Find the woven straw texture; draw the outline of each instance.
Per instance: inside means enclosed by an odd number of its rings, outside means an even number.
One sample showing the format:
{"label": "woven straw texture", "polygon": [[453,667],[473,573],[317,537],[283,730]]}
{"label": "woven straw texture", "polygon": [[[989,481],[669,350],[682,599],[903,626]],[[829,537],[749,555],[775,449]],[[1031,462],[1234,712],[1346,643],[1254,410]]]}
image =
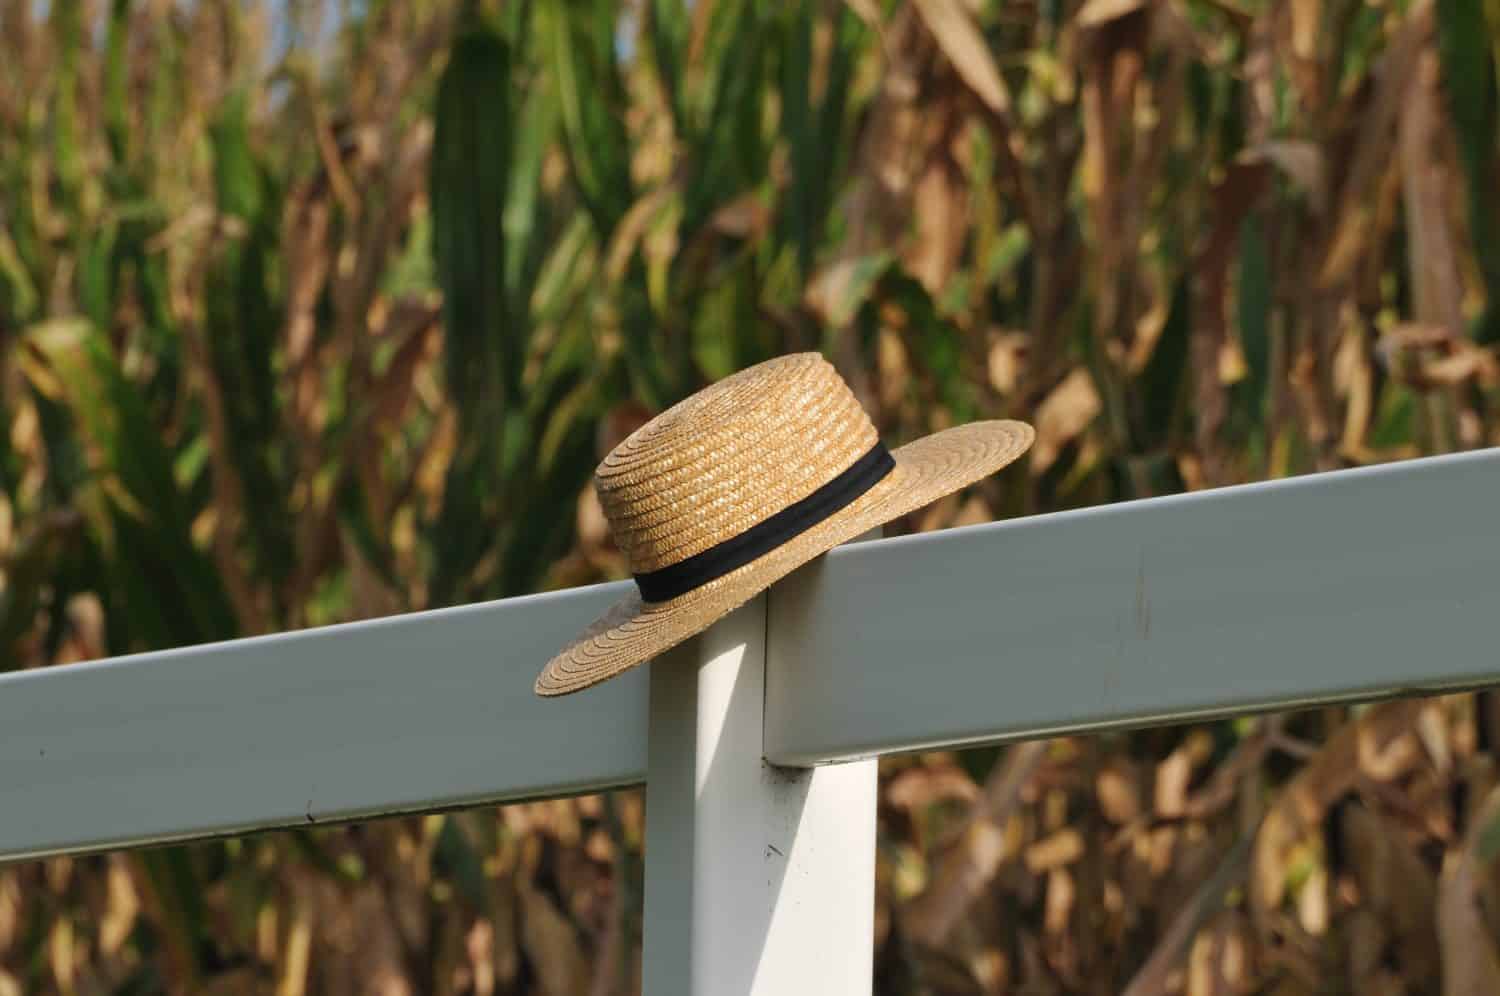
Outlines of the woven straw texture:
{"label": "woven straw texture", "polygon": [[[613,535],[637,575],[677,563],[741,533],[815,491],[871,449],[879,439],[873,425],[836,370],[816,353],[786,356],[751,367],[704,389],[653,419],[614,449],[598,467],[595,483]],[[551,660],[536,681],[536,693],[547,696],[577,692],[639,664],[693,636],[803,564],[835,546],[994,473],[1023,454],[1034,438],[1032,427],[1017,421],[984,421],[945,430],[892,451],[896,468],[866,493],[828,519],[751,562],[672,600],[646,604],[634,591]]]}

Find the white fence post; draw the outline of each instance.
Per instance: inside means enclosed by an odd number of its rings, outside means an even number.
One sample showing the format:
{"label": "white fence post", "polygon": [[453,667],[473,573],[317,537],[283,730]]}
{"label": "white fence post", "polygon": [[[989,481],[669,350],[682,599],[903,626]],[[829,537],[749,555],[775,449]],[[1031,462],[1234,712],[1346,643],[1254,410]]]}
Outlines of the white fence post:
{"label": "white fence post", "polygon": [[766,662],[767,596],[762,595],[689,643],[651,663],[646,821],[643,992],[655,996],[779,996],[790,993],[816,993],[822,996],[868,996],[872,982],[876,796],[876,761],[809,769],[777,768],[761,759]]}

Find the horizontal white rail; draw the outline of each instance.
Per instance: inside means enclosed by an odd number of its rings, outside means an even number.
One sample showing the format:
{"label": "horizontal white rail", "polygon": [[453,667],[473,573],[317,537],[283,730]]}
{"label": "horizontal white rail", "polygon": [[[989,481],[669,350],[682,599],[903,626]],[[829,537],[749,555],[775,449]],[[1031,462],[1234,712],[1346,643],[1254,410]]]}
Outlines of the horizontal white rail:
{"label": "horizontal white rail", "polygon": [[641,668],[584,695],[545,701],[531,691],[539,665],[627,588],[619,583],[56,668],[0,675],[0,860],[533,797],[562,795],[643,781],[646,762],[647,685]]}
{"label": "horizontal white rail", "polygon": [[[773,762],[806,765],[911,750],[1500,682],[1500,642],[1493,634],[1500,587],[1500,451],[1493,450],[1143,501],[843,547],[772,589],[769,606],[764,749]],[[579,792],[639,783],[646,774],[647,683],[644,668],[576,696],[542,701],[530,691],[535,674],[551,653],[627,589],[614,584],[65,667],[0,675],[0,860]]]}
{"label": "horizontal white rail", "polygon": [[1059,513],[845,547],[771,593],[765,747],[770,761],[796,765],[1067,732],[1110,729],[1261,710],[1479,686],[1500,679],[1500,450],[1488,450]]}

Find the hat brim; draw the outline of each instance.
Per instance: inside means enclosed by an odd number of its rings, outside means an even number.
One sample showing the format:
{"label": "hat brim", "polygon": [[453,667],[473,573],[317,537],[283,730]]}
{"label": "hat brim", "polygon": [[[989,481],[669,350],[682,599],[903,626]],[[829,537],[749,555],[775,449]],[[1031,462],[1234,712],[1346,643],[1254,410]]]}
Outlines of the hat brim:
{"label": "hat brim", "polygon": [[537,695],[556,696],[583,690],[649,660],[702,631],[797,568],[842,543],[995,473],[1021,456],[1032,443],[1035,431],[1022,421],[979,421],[941,431],[891,451],[896,469],[843,510],[759,558],[683,595],[664,602],[645,603],[635,591],[618,603],[550,661],[535,682]]}

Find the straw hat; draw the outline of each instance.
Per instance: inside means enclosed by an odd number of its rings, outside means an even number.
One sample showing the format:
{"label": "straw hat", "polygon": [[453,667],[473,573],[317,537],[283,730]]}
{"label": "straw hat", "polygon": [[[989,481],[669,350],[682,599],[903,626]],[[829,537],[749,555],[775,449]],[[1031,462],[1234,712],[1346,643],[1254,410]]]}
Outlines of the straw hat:
{"label": "straw hat", "polygon": [[1034,440],[1033,428],[1018,421],[982,421],[951,428],[887,452],[874,426],[837,371],[816,352],[781,357],[743,370],[696,393],[645,424],[612,450],[596,470],[595,485],[612,534],[627,558],[638,587],[553,658],[535,682],[536,693],[549,697],[578,691],[632,668],[698,633],[798,567],[839,544],[991,474],[1018,458]]}

